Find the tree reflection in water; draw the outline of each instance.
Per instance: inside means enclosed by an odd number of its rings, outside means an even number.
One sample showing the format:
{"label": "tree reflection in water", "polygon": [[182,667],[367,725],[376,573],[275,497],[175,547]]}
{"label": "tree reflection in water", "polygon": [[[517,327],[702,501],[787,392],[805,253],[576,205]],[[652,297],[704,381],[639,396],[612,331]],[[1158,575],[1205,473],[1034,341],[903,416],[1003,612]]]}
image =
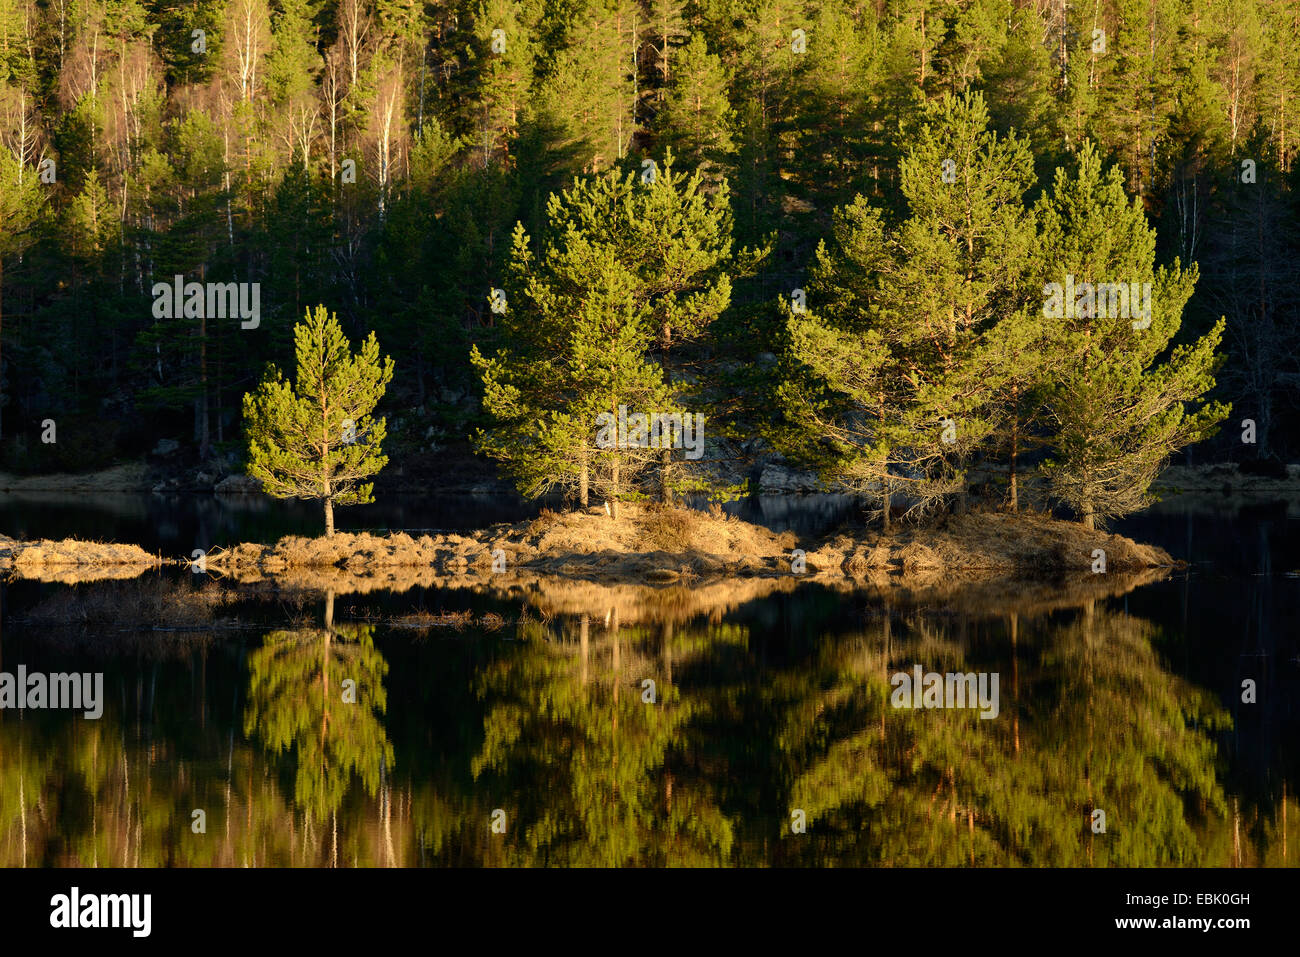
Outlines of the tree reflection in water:
{"label": "tree reflection in water", "polygon": [[267,634],[261,647],[248,655],[248,688],[243,730],[275,754],[293,753],[295,762],[294,803],[318,821],[336,815],[355,774],[370,796],[375,796],[383,780],[385,812],[391,799],[387,779],[393,770],[394,750],[382,723],[388,700],[383,682],[389,666],[373,643],[374,624],[337,624],[333,619],[334,594],[327,595],[324,627],[274,631]]}
{"label": "tree reflection in water", "polygon": [[[1042,603],[977,600],[954,588],[934,598],[886,588],[849,592],[748,583],[728,588],[641,588],[565,583],[473,595],[475,614],[504,612],[508,624],[415,632],[335,613],[328,597],[323,625],[272,629],[249,647],[228,633],[140,634],[112,642],[5,626],[3,665],[58,670],[92,667],[106,671],[107,709],[99,722],[52,712],[0,715],[0,866],[701,865],[1295,865],[1285,830],[1296,818],[1294,790],[1284,781],[1260,799],[1246,799],[1234,779],[1231,721],[1214,694],[1172,673],[1156,649],[1178,644],[1110,594]],[[916,664],[928,671],[1000,673],[1001,713],[988,721],[973,710],[891,708],[889,677]],[[205,809],[207,833],[191,831],[192,810]],[[1089,827],[1093,808],[1106,811],[1104,835]],[[790,831],[795,809],[807,816],[807,833]],[[506,813],[504,834],[489,826],[497,809]]]}

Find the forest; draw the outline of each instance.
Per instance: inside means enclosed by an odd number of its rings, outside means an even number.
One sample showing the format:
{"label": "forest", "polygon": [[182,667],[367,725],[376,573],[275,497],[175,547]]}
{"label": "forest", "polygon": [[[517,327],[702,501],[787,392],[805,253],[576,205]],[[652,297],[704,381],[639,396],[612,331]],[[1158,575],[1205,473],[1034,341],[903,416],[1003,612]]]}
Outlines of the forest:
{"label": "forest", "polygon": [[[726,488],[757,454],[774,454],[878,495],[921,506],[985,485],[1014,507],[1023,476],[1088,523],[1141,508],[1150,482],[1172,455],[1266,463],[1293,460],[1300,373],[1299,4],[1277,0],[486,0],[204,0],[176,5],[134,0],[0,0],[0,468],[21,473],[93,468],[148,455],[161,439],[178,439],[196,462],[245,454],[241,405],[268,367],[293,357],[294,324],[323,304],[354,342],[373,333],[396,370],[379,411],[395,415],[386,452],[409,461],[468,446],[503,464],[522,492],[672,494]],[[621,406],[706,416],[710,451],[701,464],[642,450],[597,455],[583,437],[596,416]],[[180,280],[241,288],[225,312],[157,307],[155,289]],[[1043,294],[1053,284],[1088,294],[1053,313]]]}

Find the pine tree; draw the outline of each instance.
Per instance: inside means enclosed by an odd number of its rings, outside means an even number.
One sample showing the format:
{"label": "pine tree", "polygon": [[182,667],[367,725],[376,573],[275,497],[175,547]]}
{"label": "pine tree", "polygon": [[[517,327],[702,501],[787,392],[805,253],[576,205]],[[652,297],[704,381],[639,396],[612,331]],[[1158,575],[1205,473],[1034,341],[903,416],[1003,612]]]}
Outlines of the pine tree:
{"label": "pine tree", "polygon": [[1042,44],[1042,22],[1031,9],[1022,8],[1012,13],[1012,22],[1003,45],[993,53],[983,71],[982,89],[988,101],[993,126],[1000,133],[1015,131],[1028,138],[1043,179],[1049,177],[1056,164],[1050,161],[1062,150],[1063,142],[1059,126],[1061,112],[1053,96],[1054,84],[1050,51]]}
{"label": "pine tree", "polygon": [[506,0],[486,0],[475,14],[475,40],[472,46],[472,126],[471,147],[480,151],[485,163],[511,151],[513,140],[524,118],[535,67],[534,56],[536,24],[526,8]]}
{"label": "pine tree", "polygon": [[[520,225],[516,230],[511,265],[512,280],[503,327],[509,346],[488,359],[473,346],[472,359],[484,382],[484,408],[498,423],[478,436],[478,450],[504,463],[523,495],[536,496],[558,488],[587,506],[591,490],[603,494],[616,518],[619,501],[628,493],[631,480],[649,461],[641,448],[621,448],[619,442],[597,444],[599,417],[606,412],[618,419],[621,406],[644,412],[671,412],[669,393],[659,368],[645,357],[652,337],[648,304],[635,301],[636,278],[618,259],[614,250],[573,231],[553,231],[538,258],[530,252],[528,238]],[[547,214],[552,225],[561,218],[561,205],[574,198],[553,196]]]}
{"label": "pine tree", "polygon": [[287,104],[305,99],[310,95],[322,67],[322,59],[316,48],[313,20],[318,4],[315,0],[275,0],[271,17],[272,38],[270,55],[266,63],[266,86],[276,104]]}
{"label": "pine tree", "polygon": [[637,129],[635,111],[638,32],[643,16],[632,0],[582,0],[561,48],[554,53],[551,72],[539,87],[535,103],[541,119],[559,134],[556,146],[571,155],[584,172],[607,170],[626,157]]}
{"label": "pine tree", "polygon": [[881,326],[880,303],[890,258],[881,214],[861,198],[834,213],[833,228],[834,248],[820,244],[809,291],[818,305],[810,307],[801,299],[787,308],[784,376],[777,388],[778,405],[784,410],[786,421],[769,434],[778,448],[798,461],[814,466],[823,477],[837,479],[852,489],[879,502],[883,525],[888,530],[895,475],[912,440],[904,417],[909,397],[899,359]]}
{"label": "pine tree", "polygon": [[[537,494],[553,486],[576,488],[579,501],[586,504],[585,488],[597,480],[589,435],[592,416],[626,405],[633,412],[672,414],[703,398],[683,380],[689,352],[730,302],[732,270],[742,274],[751,268],[752,254],[732,255],[731,220],[725,185],[706,197],[699,171],[689,177],[675,170],[669,153],[662,168],[646,166],[641,173],[609,173],[575,182],[573,188],[552,196],[547,209],[547,235],[541,255],[534,260],[522,230],[517,228],[511,266],[516,294],[510,294],[504,332],[508,348],[490,363],[475,352],[475,361],[488,387],[488,404],[504,424],[486,436],[493,455],[509,463],[526,494]],[[622,495],[632,474],[644,469],[648,456],[641,452],[602,456],[601,482],[608,478]],[[661,495],[672,494],[672,449],[660,448],[657,460]]]}
{"label": "pine tree", "polygon": [[1077,172],[1072,176],[1059,169],[1052,193],[1039,202],[1040,250],[1051,379],[1047,413],[1051,428],[1048,459],[1042,466],[1053,498],[1073,509],[1087,528],[1140,509],[1151,503],[1150,486],[1173,453],[1212,434],[1230,410],[1225,404],[1203,401],[1223,360],[1218,353],[1224,327],[1222,319],[1206,335],[1188,344],[1173,344],[1198,275],[1194,264],[1184,270],[1176,260],[1170,268],[1155,266],[1155,235],[1138,203],[1127,200],[1120,171],[1114,167],[1104,174],[1097,151],[1089,144],[1081,151]]}
{"label": "pine tree", "polygon": [[370,503],[374,485],[362,481],[378,473],[387,462],[380,447],[386,436],[386,420],[372,415],[394,372],[392,359],[380,359],[378,342],[372,332],[355,356],[337,320],[321,305],[294,329],[298,376],[292,385],[274,368],[257,390],[244,396],[244,413],[249,443],[248,474],[261,482],[266,492],[277,498],[299,497],[323,502],[327,537],[334,534],[333,506]]}
{"label": "pine tree", "polygon": [[819,211],[850,202],[855,195],[870,188],[869,165],[873,129],[872,92],[878,77],[881,39],[873,19],[858,16],[842,1],[824,3],[810,29],[806,54],[808,67],[801,77],[799,121],[793,133],[797,140],[791,160],[793,179],[803,199]]}
{"label": "pine tree", "polygon": [[[924,122],[902,164],[901,180],[910,215],[894,229],[886,230],[879,215],[860,200],[837,220],[837,247],[819,252],[812,285],[814,311],[824,313],[841,331],[870,337],[871,350],[887,349],[890,388],[878,383],[872,391],[849,392],[858,414],[849,416],[867,436],[884,429],[882,438],[864,438],[864,457],[878,471],[896,464],[894,481],[907,484],[912,500],[922,507],[965,488],[964,466],[998,427],[1009,361],[996,345],[1010,333],[997,327],[1022,314],[1028,291],[1023,275],[1034,233],[1023,198],[1033,179],[1025,144],[989,133],[987,112],[980,95],[946,96],[926,109]],[[800,362],[815,354],[822,335],[806,321],[795,319],[794,358]]]}
{"label": "pine tree", "polygon": [[688,43],[670,54],[672,67],[663,106],[655,121],[664,143],[688,166],[711,172],[724,166],[736,149],[732,131],[735,115],[727,96],[728,78],[719,57],[709,53],[703,37],[699,33],[692,35]]}

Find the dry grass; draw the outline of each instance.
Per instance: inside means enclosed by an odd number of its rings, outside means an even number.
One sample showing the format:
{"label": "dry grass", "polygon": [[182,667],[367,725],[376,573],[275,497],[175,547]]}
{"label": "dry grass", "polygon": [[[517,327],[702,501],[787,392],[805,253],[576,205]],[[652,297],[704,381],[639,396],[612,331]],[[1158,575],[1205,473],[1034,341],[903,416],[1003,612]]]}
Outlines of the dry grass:
{"label": "dry grass", "polygon": [[17,577],[52,582],[74,583],[104,579],[124,579],[136,577],[144,571],[165,564],[164,560],[133,545],[65,539],[58,541],[45,540],[22,542],[0,537],[0,571],[12,571]]}
{"label": "dry grass", "polygon": [[[244,545],[222,555],[209,556],[208,566],[242,579],[293,577],[305,569],[316,569],[337,580],[339,591],[435,584],[441,575],[494,579],[493,552],[505,554],[507,577],[524,571],[572,579],[639,581],[662,585],[721,577],[776,576],[791,575],[791,551],[800,544],[792,531],[779,534],[721,513],[662,507],[625,506],[621,517],[613,520],[600,509],[562,513],[547,512],[528,523],[498,526],[470,535],[410,536],[337,535],[329,539],[286,538],[271,546]],[[1091,571],[1095,549],[1105,550],[1108,571],[1129,571],[1175,564],[1167,552],[1118,536],[1036,514],[971,513],[934,528],[905,527],[886,537],[876,532],[840,533],[818,544],[805,544],[807,577],[893,573],[923,578],[959,569],[1034,580],[1073,570]]]}
{"label": "dry grass", "polygon": [[[663,586],[754,577],[788,577],[797,580],[905,576],[917,581],[938,580],[953,572],[978,573],[986,578],[1051,579],[1072,571],[1091,571],[1096,549],[1105,550],[1108,573],[1175,565],[1168,552],[1118,536],[1036,514],[974,513],[952,518],[937,528],[903,527],[886,537],[877,532],[844,532],[801,546],[794,532],[776,533],[713,510],[707,512],[658,506],[647,508],[631,505],[615,520],[599,509],[563,513],[545,512],[532,522],[495,526],[469,535],[339,534],[329,538],[286,537],[271,545],[247,544],[208,553],[207,570],[249,584],[268,582],[282,589],[357,593],[446,586],[449,581],[492,582],[530,576],[595,581],[629,581]],[[73,541],[24,543],[0,539],[0,569],[11,566],[20,576],[75,581],[104,577],[131,577],[161,561],[135,546]],[[792,550],[798,546],[806,551],[806,570],[796,577],[791,566]],[[494,555],[505,557],[505,568],[494,567]]]}
{"label": "dry grass", "polygon": [[977,570],[1035,578],[1052,577],[1068,571],[1092,571],[1095,549],[1105,551],[1107,571],[1131,571],[1177,564],[1167,551],[1103,531],[1090,531],[1077,524],[1037,514],[1012,514],[987,512],[955,517],[939,528],[904,527],[888,537],[873,532],[865,536],[837,535],[809,554],[809,564],[841,569],[851,576],[861,577],[875,570],[913,574],[952,569]]}
{"label": "dry grass", "polygon": [[644,523],[645,541],[652,549],[673,552],[684,552],[697,550],[699,533],[710,518],[695,510],[676,508],[651,508],[646,511]]}
{"label": "dry grass", "polygon": [[240,545],[228,551],[208,554],[207,568],[248,582],[260,578],[290,578],[307,569],[326,573],[315,578],[372,579],[377,587],[389,587],[397,580],[431,584],[432,574],[494,577],[494,552],[504,553],[507,575],[523,569],[553,572],[571,577],[626,577],[669,581],[712,574],[755,574],[777,569],[777,562],[796,544],[793,534],[779,534],[723,515],[668,508],[646,509],[629,504],[615,520],[599,509],[561,514],[547,511],[527,524],[500,525],[466,536],[451,534],[413,538],[401,533],[385,536],[340,533],[330,538],[287,537],[272,545]]}

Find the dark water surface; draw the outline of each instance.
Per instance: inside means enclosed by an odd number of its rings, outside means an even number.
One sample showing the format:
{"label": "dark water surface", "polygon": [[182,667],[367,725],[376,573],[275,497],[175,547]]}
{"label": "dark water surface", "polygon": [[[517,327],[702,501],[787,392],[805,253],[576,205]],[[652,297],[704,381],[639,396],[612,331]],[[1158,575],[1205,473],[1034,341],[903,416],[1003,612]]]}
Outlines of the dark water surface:
{"label": "dark water surface", "polygon": [[[0,710],[0,866],[90,865],[1109,865],[1296,866],[1300,713],[1300,510],[1293,504],[1173,503],[1127,521],[1119,530],[1188,559],[1190,568],[1154,582],[1094,576],[1050,586],[961,586],[944,578],[904,589],[881,581],[842,591],[814,583],[741,581],[661,588],[555,583],[301,595],[214,582],[174,570],[129,581],[71,585],[25,581],[0,585],[0,672],[102,672],[105,703],[98,721],[68,710]],[[193,548],[316,530],[314,508],[234,509],[207,498],[0,499],[0,532],[21,537],[101,536],[181,554]],[[343,527],[472,528],[529,514],[517,501],[462,497],[343,512]],[[894,708],[890,678],[914,667],[998,676],[997,717],[970,708]],[[815,531],[849,508],[833,499],[746,502],[746,516]],[[1255,682],[1254,703],[1242,703],[1245,680]]]}

